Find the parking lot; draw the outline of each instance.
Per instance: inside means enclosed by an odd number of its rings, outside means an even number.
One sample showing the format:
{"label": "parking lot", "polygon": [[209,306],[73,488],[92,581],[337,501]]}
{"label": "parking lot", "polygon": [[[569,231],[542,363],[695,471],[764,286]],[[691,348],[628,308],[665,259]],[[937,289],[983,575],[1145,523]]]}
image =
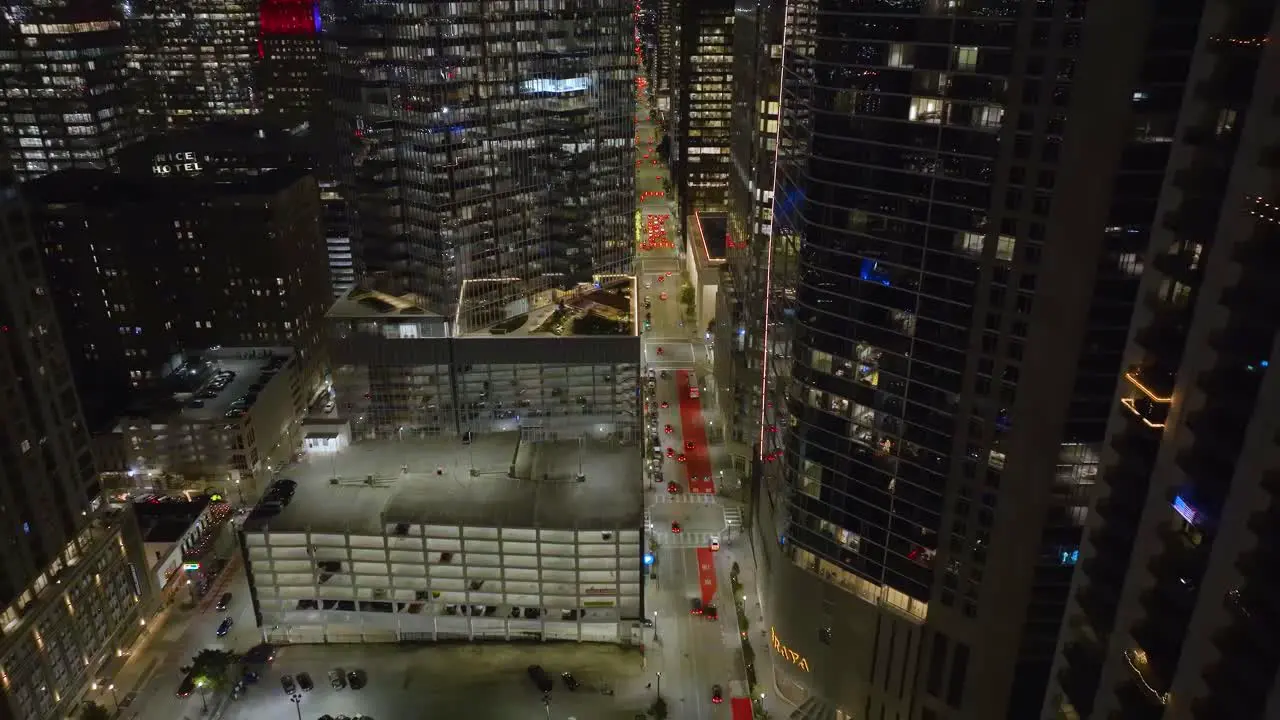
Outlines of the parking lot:
{"label": "parking lot", "polygon": [[[639,649],[626,650],[612,645],[564,643],[532,645],[448,645],[444,646],[330,645],[285,646],[279,649],[275,661],[241,700],[231,703],[223,717],[229,720],[295,717],[295,710],[279,685],[282,674],[310,673],[316,689],[302,694],[301,719],[315,720],[323,715],[365,715],[375,720],[410,720],[466,717],[470,720],[509,720],[513,718],[600,720],[631,720],[652,702],[652,691],[643,686],[653,678],[642,670],[642,658]],[[361,690],[331,689],[327,676],[330,669],[364,670],[369,684]],[[526,670],[530,664],[540,664],[555,680],[549,716]],[[569,670],[583,685],[573,692],[567,690],[558,675]]]}

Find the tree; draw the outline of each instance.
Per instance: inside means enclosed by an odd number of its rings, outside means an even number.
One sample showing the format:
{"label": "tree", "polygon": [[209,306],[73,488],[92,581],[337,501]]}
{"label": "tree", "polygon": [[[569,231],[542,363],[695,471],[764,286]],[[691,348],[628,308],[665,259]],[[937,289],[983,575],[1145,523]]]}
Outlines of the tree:
{"label": "tree", "polygon": [[693,306],[695,299],[695,292],[693,286],[686,284],[680,289],[679,300],[680,302],[688,306]]}
{"label": "tree", "polygon": [[737,579],[740,573],[740,567],[738,562],[734,561],[731,566],[731,570],[730,574],[731,578],[736,582]]}
{"label": "tree", "polygon": [[190,666],[180,668],[181,671],[190,675],[197,688],[215,690],[222,688],[227,683],[230,669],[236,660],[236,656],[233,652],[206,648],[192,658]]}
{"label": "tree", "polygon": [[89,702],[83,705],[79,716],[79,720],[111,720],[113,714],[105,707],[94,702]]}

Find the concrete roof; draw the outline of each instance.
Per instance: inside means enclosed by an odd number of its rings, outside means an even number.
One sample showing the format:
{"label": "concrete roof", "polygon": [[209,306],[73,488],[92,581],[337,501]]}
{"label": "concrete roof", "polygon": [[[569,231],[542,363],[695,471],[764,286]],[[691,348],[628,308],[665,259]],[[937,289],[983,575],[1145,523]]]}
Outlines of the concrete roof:
{"label": "concrete roof", "polygon": [[[234,357],[234,349],[223,349],[202,358],[209,368],[206,372],[199,372],[198,364],[189,362],[165,378],[157,392],[143,395],[123,414],[123,418],[143,417],[162,422],[214,422],[230,420],[224,416],[238,399],[251,397],[251,386],[261,382],[264,386],[284,369],[284,363],[272,371],[267,366],[276,358],[289,358],[293,353],[292,348],[259,348],[264,354],[258,357]],[[224,371],[235,372],[235,377],[212,398],[195,398],[195,394],[207,388],[211,392],[215,391],[209,385],[217,373]],[[203,407],[192,407],[191,403],[197,399]],[[250,398],[244,406],[246,410],[254,404]]]}
{"label": "concrete roof", "polygon": [[329,318],[382,318],[389,317],[444,318],[423,308],[424,300],[412,294],[406,294],[398,296],[368,288],[356,286],[343,293],[327,313]]}
{"label": "concrete roof", "polygon": [[251,517],[244,529],[251,532],[264,526],[275,532],[291,531],[381,533],[389,523],[455,524],[494,527],[516,527],[608,529],[641,525],[642,517],[641,449],[601,438],[588,438],[582,445],[582,467],[586,482],[578,482],[579,442],[520,442],[518,432],[477,436],[470,446],[453,437],[378,440],[354,444],[332,455],[310,454],[280,474],[299,483],[291,504],[275,517]]}

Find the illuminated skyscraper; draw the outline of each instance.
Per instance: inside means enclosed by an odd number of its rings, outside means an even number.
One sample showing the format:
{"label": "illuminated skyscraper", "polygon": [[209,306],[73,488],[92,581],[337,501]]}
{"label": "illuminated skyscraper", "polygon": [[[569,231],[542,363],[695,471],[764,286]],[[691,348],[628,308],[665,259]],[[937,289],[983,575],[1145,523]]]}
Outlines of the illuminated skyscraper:
{"label": "illuminated skyscraper", "polygon": [[633,0],[538,5],[520,0],[451,3],[423,0],[390,5],[336,0],[325,9],[325,44],[330,76],[336,81],[338,135],[351,144],[341,182],[351,193],[353,215],[352,242],[361,274],[381,287],[418,293],[432,311],[451,316],[463,281],[476,278],[522,278],[534,291],[589,280],[592,272],[622,271],[630,265],[634,220],[634,80]]}
{"label": "illuminated skyscraper", "polygon": [[260,40],[259,45],[258,91],[261,97],[263,114],[270,121],[283,126],[295,126],[305,123],[328,128],[329,110],[324,62],[321,56],[320,30],[321,24],[320,10],[315,0],[262,0],[259,9]]}
{"label": "illuminated skyscraper", "polygon": [[128,9],[130,75],[140,100],[139,111],[143,125],[150,132],[162,132],[170,128],[202,124],[216,119],[257,114],[259,106],[255,93],[254,69],[259,57],[259,27],[258,4],[250,0],[134,0]]}
{"label": "illuminated skyscraper", "polygon": [[28,180],[60,169],[110,167],[115,151],[138,137],[133,98],[124,83],[126,34],[121,8],[108,0],[60,0],[49,3],[20,2],[8,5],[0,17],[0,52],[6,57],[0,64],[0,127],[7,156],[19,179]]}
{"label": "illuminated skyscraper", "polygon": [[[1223,28],[1201,19],[1237,3],[1228,1],[792,0],[786,4],[772,230],[767,239],[761,334],[760,485],[759,543],[767,552],[774,644],[788,651],[773,662],[777,687],[814,717],[1025,720],[1040,713],[1061,626],[1095,482],[1111,456],[1105,440],[1148,249],[1167,245],[1170,231],[1202,239],[1213,234],[1202,207],[1183,208],[1165,185],[1197,180],[1205,170],[1182,165],[1185,124],[1225,121],[1183,104],[1193,85],[1225,85],[1195,71],[1203,38]],[[777,292],[774,270],[795,262],[794,292]],[[793,329],[791,343],[780,347],[770,337],[779,322]],[[1104,647],[1101,656],[1123,676],[1120,654]]]}

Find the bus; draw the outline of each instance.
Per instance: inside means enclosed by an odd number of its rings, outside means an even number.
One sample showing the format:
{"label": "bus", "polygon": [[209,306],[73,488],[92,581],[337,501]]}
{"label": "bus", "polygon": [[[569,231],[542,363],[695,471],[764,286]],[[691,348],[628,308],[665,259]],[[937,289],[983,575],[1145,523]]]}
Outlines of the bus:
{"label": "bus", "polygon": [[694,399],[698,399],[700,396],[700,388],[695,374],[691,372],[688,377],[689,382],[688,393],[689,398]]}

